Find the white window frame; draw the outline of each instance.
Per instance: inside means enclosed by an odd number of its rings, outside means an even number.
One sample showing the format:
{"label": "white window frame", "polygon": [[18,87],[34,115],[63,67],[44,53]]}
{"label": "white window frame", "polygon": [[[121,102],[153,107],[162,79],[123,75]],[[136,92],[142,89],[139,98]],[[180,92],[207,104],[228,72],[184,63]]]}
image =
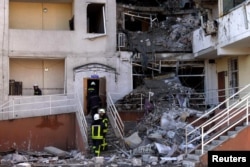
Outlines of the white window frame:
{"label": "white window frame", "polygon": [[238,67],[239,67],[238,63],[238,59],[236,58],[231,58],[230,60],[229,58],[228,65],[228,80],[229,92],[229,96],[230,96],[236,93],[237,91],[238,93],[239,87],[239,71]]}

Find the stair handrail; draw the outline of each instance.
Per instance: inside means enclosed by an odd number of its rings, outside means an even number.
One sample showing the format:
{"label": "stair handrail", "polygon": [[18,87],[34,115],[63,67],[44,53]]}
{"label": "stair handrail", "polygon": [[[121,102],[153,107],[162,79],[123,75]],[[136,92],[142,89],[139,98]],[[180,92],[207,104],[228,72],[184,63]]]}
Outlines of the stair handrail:
{"label": "stair handrail", "polygon": [[116,134],[116,137],[123,139],[124,137],[124,124],[117,110],[111,97],[110,93],[107,93],[107,112],[109,117],[110,115],[109,119],[110,117],[112,118],[111,123],[112,126]]}
{"label": "stair handrail", "polygon": [[[246,125],[248,125],[249,115],[250,114],[248,108],[249,106],[250,94],[249,92],[248,96],[240,100],[232,109],[233,110],[228,110],[222,114],[218,117],[216,115],[216,118],[211,122],[208,122],[201,126],[201,149],[202,155],[204,152],[204,147],[223,134],[240,123],[245,119],[246,119]],[[215,123],[215,125],[211,128],[209,130],[205,131],[206,127],[210,126],[212,124],[210,123]],[[204,139],[205,137],[210,135],[211,133],[211,138],[210,138],[206,140]],[[223,128],[223,130],[219,131],[220,128]],[[214,132],[218,130],[218,134]],[[224,129],[224,127],[226,123],[226,127]],[[219,121],[218,123],[215,121]],[[231,120],[234,119],[235,117],[235,120]],[[214,135],[212,134],[215,133]]]}
{"label": "stair handrail", "polygon": [[[245,91],[250,88],[250,84],[248,84],[240,90],[226,99],[218,105],[210,110],[208,111],[204,114],[192,122],[187,125],[186,124],[185,133],[186,152],[185,150],[186,154],[188,153],[188,145],[197,140],[202,139],[199,136],[191,139],[192,140],[188,140],[188,137],[192,135],[194,136],[194,132],[195,133],[198,131],[202,132],[202,127],[205,125],[210,125],[212,120],[217,118],[218,117],[225,112],[221,112],[217,114],[216,113],[216,118],[212,118],[209,120],[204,122],[204,123],[197,126],[194,125],[198,123],[198,121],[199,121],[204,118],[208,118],[210,114],[214,112],[222,106],[226,104],[227,104],[226,108],[224,110],[228,111],[229,113],[230,108],[236,107],[234,106],[237,105],[237,101],[231,104],[229,103],[231,99],[236,99],[233,97],[235,97],[239,98],[241,93]],[[247,94],[241,98],[239,99],[247,99],[249,95],[250,94]],[[189,126],[195,127],[193,130],[189,131],[188,132],[188,127],[191,127]],[[203,138],[205,137],[203,136],[202,136]]]}
{"label": "stair handrail", "polygon": [[88,144],[88,126],[85,115],[84,116],[84,112],[81,101],[80,100],[78,93],[76,93],[77,107],[76,115],[77,119],[81,134],[85,143],[85,148],[87,148]]}
{"label": "stair handrail", "polygon": [[[2,117],[0,117],[0,120],[3,120],[3,115],[11,113],[12,117],[7,119],[13,119],[18,118],[14,115],[19,115],[20,112],[24,112],[28,113],[31,111],[45,110],[49,110],[49,113],[39,112],[42,113],[38,116],[49,115],[53,114],[50,109],[56,108],[60,108],[67,107],[76,108],[76,115],[81,134],[85,143],[86,147],[88,145],[88,141],[87,132],[88,126],[80,100],[79,96],[76,92],[75,94],[56,94],[52,95],[32,96],[12,97],[7,101],[0,106],[0,115],[2,115]],[[45,107],[28,109],[27,108],[23,109],[18,109],[17,111],[17,107],[29,105],[42,104],[46,103],[48,104]],[[58,97],[67,97],[67,99],[58,99]],[[58,104],[55,106],[51,105],[56,102]],[[61,102],[63,104],[59,105],[57,105]],[[33,100],[31,103],[29,99]],[[30,117],[30,115],[29,115],[25,117]]]}

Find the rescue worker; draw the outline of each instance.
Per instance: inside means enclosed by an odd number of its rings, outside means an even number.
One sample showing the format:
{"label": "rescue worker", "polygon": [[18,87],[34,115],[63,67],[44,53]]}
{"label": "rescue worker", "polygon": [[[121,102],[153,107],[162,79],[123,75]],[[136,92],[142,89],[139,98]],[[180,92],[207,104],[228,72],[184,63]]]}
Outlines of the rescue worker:
{"label": "rescue worker", "polygon": [[94,81],[93,80],[88,88],[88,94],[94,91],[95,91],[95,89],[96,85]]}
{"label": "rescue worker", "polygon": [[108,147],[106,139],[106,135],[108,131],[108,121],[109,123],[108,118],[107,116],[104,108],[100,108],[99,110],[98,108],[98,114],[99,114],[103,124],[104,124],[103,137],[102,148],[101,146],[102,150],[103,151],[107,151],[108,149]]}
{"label": "rescue worker", "polygon": [[[100,97],[96,91],[94,87],[91,87],[91,90],[89,90],[87,100],[87,116],[90,112],[91,113],[92,119],[92,121],[94,116],[98,111],[98,107],[99,109],[102,105],[102,102]],[[93,86],[96,84],[94,82],[90,84]]]}
{"label": "rescue worker", "polygon": [[100,118],[100,115],[99,114],[95,114],[94,116],[94,120],[92,124],[91,125],[91,136],[93,144],[93,148],[92,146],[95,156],[100,156],[101,151],[101,147],[103,140],[103,132],[104,126]]}
{"label": "rescue worker", "polygon": [[33,85],[34,91],[34,95],[42,95],[42,92],[40,88],[39,88],[37,84],[35,84]]}

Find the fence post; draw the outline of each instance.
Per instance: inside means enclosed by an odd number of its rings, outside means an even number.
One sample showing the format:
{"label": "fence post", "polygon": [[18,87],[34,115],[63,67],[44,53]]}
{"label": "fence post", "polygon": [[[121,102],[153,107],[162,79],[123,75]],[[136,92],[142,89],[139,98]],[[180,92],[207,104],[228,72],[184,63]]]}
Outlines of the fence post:
{"label": "fence post", "polygon": [[12,106],[13,117],[11,118],[15,119],[14,118],[15,107],[14,109],[15,105],[14,107],[15,102],[14,104],[15,100],[13,98],[12,100],[12,104],[13,108]]}
{"label": "fence post", "polygon": [[201,130],[201,154],[205,153],[204,152],[204,127],[202,125]]}
{"label": "fence post", "polygon": [[247,98],[247,103],[246,116],[246,125],[248,125],[249,120],[248,116],[249,118],[249,104],[248,106],[249,102],[249,98]]}
{"label": "fence post", "polygon": [[51,111],[51,103],[52,99],[51,98],[53,96],[50,96],[50,115],[52,114]]}
{"label": "fence post", "polygon": [[186,142],[185,140],[186,144],[186,148],[185,151],[187,155],[187,146],[188,148],[187,144],[188,146],[187,141],[187,126],[185,129],[185,138]]}

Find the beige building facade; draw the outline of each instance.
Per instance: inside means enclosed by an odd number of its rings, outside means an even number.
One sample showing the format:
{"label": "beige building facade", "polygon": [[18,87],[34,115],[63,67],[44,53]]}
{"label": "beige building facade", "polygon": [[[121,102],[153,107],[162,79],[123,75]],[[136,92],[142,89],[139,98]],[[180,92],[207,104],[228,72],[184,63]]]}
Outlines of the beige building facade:
{"label": "beige building facade", "polygon": [[[105,84],[101,86],[103,92],[116,92],[120,98],[132,90],[132,71],[130,62],[128,60],[130,53],[122,53],[116,51],[116,0],[92,0],[88,1],[82,0],[38,0],[34,1],[24,0],[5,0],[0,2],[0,17],[4,19],[0,19],[0,46],[1,50],[0,57],[1,76],[0,87],[0,105],[7,101],[10,97],[17,96],[33,96],[33,85],[38,84],[44,95],[77,93],[83,103],[86,95],[84,93],[88,86],[88,82],[83,81],[87,79],[105,78]],[[13,88],[12,82],[18,83]]]}

